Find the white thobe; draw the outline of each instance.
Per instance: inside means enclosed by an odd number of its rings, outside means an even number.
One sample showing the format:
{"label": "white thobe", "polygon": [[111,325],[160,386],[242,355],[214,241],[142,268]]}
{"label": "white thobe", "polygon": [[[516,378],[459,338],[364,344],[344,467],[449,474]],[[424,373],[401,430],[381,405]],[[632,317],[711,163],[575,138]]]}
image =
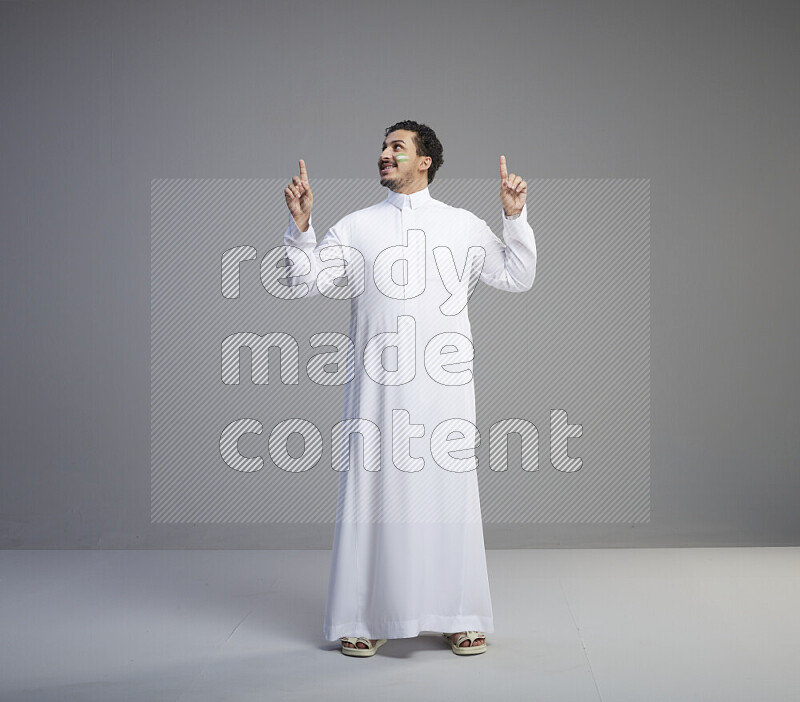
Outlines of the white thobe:
{"label": "white thobe", "polygon": [[532,287],[537,257],[534,235],[524,207],[520,215],[507,217],[503,211],[503,242],[472,212],[433,199],[427,188],[409,195],[389,191],[386,200],[341,218],[318,243],[312,224],[302,233],[291,216],[283,244],[303,250],[290,260],[305,261],[302,277],[289,271],[293,286],[299,281],[308,285],[308,294],[321,293],[334,298],[350,298],[351,312],[345,400],[341,435],[332,436],[334,468],[340,471],[336,520],[323,637],[330,642],[346,635],[372,638],[410,638],[422,632],[494,631],[479,498],[474,448],[479,442],[472,375],[472,339],[467,310],[468,297],[478,280],[502,290],[520,292]]}

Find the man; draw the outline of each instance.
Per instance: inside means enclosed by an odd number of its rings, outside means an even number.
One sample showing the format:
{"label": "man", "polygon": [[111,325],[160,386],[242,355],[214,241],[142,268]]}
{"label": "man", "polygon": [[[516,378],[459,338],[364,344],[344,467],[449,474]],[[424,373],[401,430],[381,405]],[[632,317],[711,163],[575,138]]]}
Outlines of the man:
{"label": "man", "polygon": [[[388,639],[413,637],[424,631],[444,632],[456,654],[480,653],[486,650],[485,635],[494,631],[484,546],[474,451],[480,440],[475,423],[471,334],[466,302],[478,279],[501,290],[520,292],[532,288],[536,263],[535,239],[526,215],[526,181],[507,171],[505,156],[500,156],[500,199],[503,211],[504,242],[498,239],[484,221],[467,211],[433,199],[428,188],[443,160],[443,148],[431,127],[405,120],[387,128],[378,163],[380,182],[388,191],[386,200],[345,216],[317,243],[311,220],[313,197],[304,160],[284,193],[291,216],[283,241],[289,258],[310,293],[351,299],[351,318],[342,431],[334,441],[334,468],[340,470],[338,503],[324,631],[326,640],[340,639],[345,655],[370,656]],[[361,462],[349,436],[362,439]]]}

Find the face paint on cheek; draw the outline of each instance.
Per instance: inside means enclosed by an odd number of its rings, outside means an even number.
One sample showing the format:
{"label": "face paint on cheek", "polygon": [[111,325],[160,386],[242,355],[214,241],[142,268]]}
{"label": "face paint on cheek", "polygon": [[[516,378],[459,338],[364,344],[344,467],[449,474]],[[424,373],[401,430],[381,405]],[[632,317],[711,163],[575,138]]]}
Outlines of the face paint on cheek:
{"label": "face paint on cheek", "polygon": [[407,155],[403,154],[396,154],[395,158],[397,162],[401,162],[408,161],[409,157]]}

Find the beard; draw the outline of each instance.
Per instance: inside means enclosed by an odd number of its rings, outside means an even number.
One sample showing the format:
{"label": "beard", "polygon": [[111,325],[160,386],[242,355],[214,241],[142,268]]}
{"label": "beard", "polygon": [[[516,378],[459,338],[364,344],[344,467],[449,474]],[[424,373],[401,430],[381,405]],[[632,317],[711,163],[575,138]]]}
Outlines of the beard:
{"label": "beard", "polygon": [[405,184],[405,180],[402,176],[398,175],[392,176],[380,176],[380,182],[381,186],[386,187],[394,191],[401,187]]}

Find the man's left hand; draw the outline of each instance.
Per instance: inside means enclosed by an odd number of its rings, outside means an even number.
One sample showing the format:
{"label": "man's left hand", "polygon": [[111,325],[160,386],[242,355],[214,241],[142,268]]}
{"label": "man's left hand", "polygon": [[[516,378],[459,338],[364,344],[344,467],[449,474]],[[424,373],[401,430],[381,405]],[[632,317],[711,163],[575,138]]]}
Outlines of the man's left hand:
{"label": "man's left hand", "polygon": [[501,202],[506,216],[511,216],[520,214],[524,206],[526,200],[527,184],[520,176],[513,174],[508,174],[505,156],[501,154],[500,161],[501,185]]}

